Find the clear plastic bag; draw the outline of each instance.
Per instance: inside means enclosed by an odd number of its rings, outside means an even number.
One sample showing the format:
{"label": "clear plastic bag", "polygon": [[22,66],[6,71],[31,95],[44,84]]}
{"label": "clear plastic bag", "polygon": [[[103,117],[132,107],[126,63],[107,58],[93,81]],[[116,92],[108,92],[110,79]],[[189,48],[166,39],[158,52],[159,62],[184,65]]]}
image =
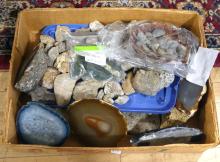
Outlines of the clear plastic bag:
{"label": "clear plastic bag", "polygon": [[[104,47],[100,51],[107,59],[112,60],[116,60],[116,62],[130,63],[136,67],[143,67],[156,69],[161,70],[165,70],[176,74],[184,78],[189,70],[188,65],[191,60],[192,56],[196,53],[199,46],[198,40],[194,34],[186,29],[177,27],[171,24],[158,22],[138,21],[133,21],[129,23],[125,23],[121,21],[117,21],[107,25],[98,32],[87,32],[80,31],[81,35],[72,33],[66,33],[66,39],[71,48],[76,45],[95,45]],[[82,53],[75,53],[82,56],[91,54],[90,52]],[[87,41],[89,38],[93,41]],[[92,38],[89,36],[93,35]]]}

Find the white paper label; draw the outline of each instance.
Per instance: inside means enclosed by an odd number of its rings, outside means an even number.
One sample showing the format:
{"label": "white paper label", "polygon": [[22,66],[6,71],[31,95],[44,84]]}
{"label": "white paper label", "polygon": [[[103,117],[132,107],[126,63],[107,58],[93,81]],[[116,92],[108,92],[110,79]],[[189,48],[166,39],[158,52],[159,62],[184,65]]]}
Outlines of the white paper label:
{"label": "white paper label", "polygon": [[197,52],[192,59],[192,60],[189,65],[190,70],[186,77],[186,81],[187,80],[192,83],[202,86],[204,86],[209,77],[213,66],[218,55],[219,51],[211,49],[200,47],[199,48]]}
{"label": "white paper label", "polygon": [[88,62],[103,66],[106,65],[106,57],[103,53],[96,51],[89,51],[89,53],[85,55],[85,61]]}

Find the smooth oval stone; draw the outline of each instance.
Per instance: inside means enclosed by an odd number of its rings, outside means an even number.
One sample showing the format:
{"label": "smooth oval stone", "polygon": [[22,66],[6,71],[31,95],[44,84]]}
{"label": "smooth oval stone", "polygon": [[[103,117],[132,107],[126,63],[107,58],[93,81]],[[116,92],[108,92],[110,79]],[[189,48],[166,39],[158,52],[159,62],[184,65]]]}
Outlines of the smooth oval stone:
{"label": "smooth oval stone", "polygon": [[58,146],[64,143],[70,132],[70,128],[68,122],[58,113],[49,107],[41,103],[37,102],[29,102],[20,109],[18,113],[16,122],[17,132],[20,139],[22,143],[29,144],[49,145],[50,146]]}

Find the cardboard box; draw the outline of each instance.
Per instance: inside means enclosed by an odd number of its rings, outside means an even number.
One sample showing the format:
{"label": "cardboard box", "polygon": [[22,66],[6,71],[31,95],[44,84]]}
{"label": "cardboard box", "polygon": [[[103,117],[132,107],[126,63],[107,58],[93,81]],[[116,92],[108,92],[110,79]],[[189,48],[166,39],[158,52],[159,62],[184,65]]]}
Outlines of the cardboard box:
{"label": "cardboard box", "polygon": [[[43,27],[52,24],[88,23],[94,20],[98,20],[104,23],[110,23],[117,20],[122,20],[126,21],[135,20],[148,20],[168,22],[191,30],[200,40],[200,46],[206,46],[203,28],[202,18],[196,12],[181,11],[175,10],[153,9],[107,8],[88,8],[86,9],[37,9],[25,10],[20,13],[17,20],[16,29],[13,47],[10,70],[10,78],[8,90],[6,116],[5,114],[6,124],[4,142],[9,144],[18,145],[18,143],[15,126],[15,121],[17,110],[22,106],[20,93],[14,88],[15,78],[22,60],[30,53],[39,40],[39,33]],[[109,151],[113,149],[131,151],[143,151],[147,152],[174,151],[184,152],[189,150],[200,151],[216,145],[219,143],[219,139],[216,114],[216,110],[211,79],[208,85],[208,92],[202,103],[200,110],[191,121],[189,124],[191,124],[203,130],[206,136],[205,142],[204,140],[202,144],[180,144],[149,147],[128,147],[106,148],[100,148],[80,147],[80,145],[73,143],[68,143],[63,147],[32,146],[31,148],[43,149],[48,148],[60,151],[77,151],[75,150],[90,151],[94,150],[103,151]]]}

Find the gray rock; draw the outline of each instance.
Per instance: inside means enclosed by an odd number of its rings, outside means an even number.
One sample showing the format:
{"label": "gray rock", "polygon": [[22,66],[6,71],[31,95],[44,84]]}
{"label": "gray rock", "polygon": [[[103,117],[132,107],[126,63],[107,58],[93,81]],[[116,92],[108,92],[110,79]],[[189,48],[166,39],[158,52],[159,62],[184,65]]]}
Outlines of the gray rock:
{"label": "gray rock", "polygon": [[56,46],[58,47],[58,52],[61,53],[65,52],[66,50],[66,43],[64,42],[56,42],[55,45]]}
{"label": "gray rock", "polygon": [[123,113],[124,116],[127,121],[127,125],[128,133],[131,134],[137,134],[142,133],[144,132],[153,130],[161,128],[160,127],[160,119],[159,115],[148,115],[144,113],[135,113],[131,112],[133,113]]}
{"label": "gray rock", "polygon": [[125,95],[121,96],[119,96],[115,101],[115,103],[122,105],[127,103],[129,101],[129,97]]}
{"label": "gray rock", "polygon": [[147,70],[143,70],[141,69],[136,72],[136,73],[132,83],[133,86],[136,91],[147,95],[151,95],[153,96],[157,94],[157,92],[161,90],[162,88],[167,87],[174,81],[174,74],[169,73],[164,71]]}
{"label": "gray rock", "polygon": [[48,52],[48,56],[49,56],[52,62],[54,62],[59,55],[58,47],[53,47],[51,48],[50,48]]}
{"label": "gray rock", "polygon": [[42,78],[47,69],[48,65],[49,65],[50,61],[49,57],[45,54],[44,49],[42,45],[40,45],[36,53],[25,70],[19,81],[15,84],[15,87],[22,92],[28,92],[32,90],[37,87],[37,86]]}
{"label": "gray rock", "polygon": [[89,27],[92,32],[93,31],[98,31],[104,28],[104,25],[98,21],[96,20],[92,22],[89,24]]}
{"label": "gray rock", "polygon": [[48,53],[48,51],[55,45],[53,44],[47,43],[49,44],[46,44],[45,48],[45,52]]}
{"label": "gray rock", "polygon": [[71,32],[69,28],[70,27],[62,26],[57,26],[57,28],[55,34],[56,41],[61,42],[66,40],[65,34],[66,36],[66,34]]}
{"label": "gray rock", "polygon": [[104,86],[104,82],[103,81],[91,80],[84,80],[86,81],[79,82],[75,87],[73,93],[73,97],[75,100],[86,99],[94,99],[96,98],[98,94],[98,90]]}
{"label": "gray rock", "polygon": [[49,67],[45,73],[42,80],[42,86],[48,89],[53,89],[54,87],[54,81],[56,77],[59,73],[60,72],[56,69],[51,67]]}
{"label": "gray rock", "polygon": [[67,105],[70,101],[73,91],[73,90],[75,86],[75,84],[77,80],[71,79],[68,73],[64,73],[66,74],[61,74],[56,77],[54,83],[54,91],[56,99],[57,105]]}
{"label": "gray rock", "polygon": [[29,92],[30,97],[31,95],[31,100],[34,101],[46,102],[50,101],[51,102],[55,102],[55,97],[54,93],[49,92],[46,88],[42,87],[38,87],[36,88],[32,91]]}
{"label": "gray rock", "polygon": [[106,83],[104,89],[104,93],[112,98],[119,96],[124,95],[124,93],[121,86],[118,82],[112,81],[110,81]]}
{"label": "gray rock", "polygon": [[162,29],[154,29],[152,33],[153,37],[160,37],[165,35],[167,33]]}

